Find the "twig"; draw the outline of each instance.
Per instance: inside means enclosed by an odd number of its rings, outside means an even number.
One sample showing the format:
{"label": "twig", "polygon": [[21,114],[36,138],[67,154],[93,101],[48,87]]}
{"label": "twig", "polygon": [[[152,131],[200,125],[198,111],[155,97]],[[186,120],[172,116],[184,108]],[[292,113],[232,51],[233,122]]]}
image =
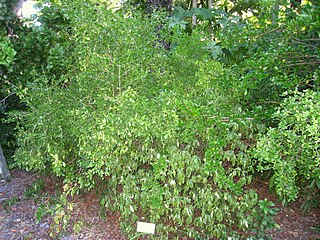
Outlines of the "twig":
{"label": "twig", "polygon": [[281,26],[278,27],[273,29],[269,31],[268,31],[256,36],[256,38],[259,38],[270,33],[281,29],[283,27]]}
{"label": "twig", "polygon": [[5,223],[0,226],[0,230],[10,222],[10,217],[13,215],[11,214],[8,218],[8,219]]}
{"label": "twig", "polygon": [[[319,55],[307,55],[305,56],[302,55],[298,56],[289,56],[290,59],[295,58],[319,58]],[[284,60],[286,60],[285,58]]]}
{"label": "twig", "polygon": [[11,96],[17,94],[14,92],[12,93],[11,93],[7,96],[1,100],[0,99],[0,103],[4,103],[8,97],[9,98]]}
{"label": "twig", "polygon": [[314,65],[319,64],[320,66],[320,62],[301,62],[297,63],[285,65],[285,67],[289,67],[301,65]]}
{"label": "twig", "polygon": [[292,40],[292,42],[301,44],[306,46],[311,47],[315,49],[319,49],[317,47],[312,45],[313,44],[310,44],[303,42],[299,39],[300,40]]}
{"label": "twig", "polygon": [[320,37],[319,39],[300,39],[300,41],[320,41]]}

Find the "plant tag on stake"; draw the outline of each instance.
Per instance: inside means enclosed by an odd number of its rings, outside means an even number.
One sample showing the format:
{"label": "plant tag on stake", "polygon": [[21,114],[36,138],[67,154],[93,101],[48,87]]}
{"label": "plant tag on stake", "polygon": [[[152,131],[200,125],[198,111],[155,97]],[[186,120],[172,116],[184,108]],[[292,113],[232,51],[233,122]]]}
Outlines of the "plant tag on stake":
{"label": "plant tag on stake", "polygon": [[152,223],[140,222],[138,220],[137,225],[137,232],[148,233],[153,234],[155,233],[155,229],[156,225]]}

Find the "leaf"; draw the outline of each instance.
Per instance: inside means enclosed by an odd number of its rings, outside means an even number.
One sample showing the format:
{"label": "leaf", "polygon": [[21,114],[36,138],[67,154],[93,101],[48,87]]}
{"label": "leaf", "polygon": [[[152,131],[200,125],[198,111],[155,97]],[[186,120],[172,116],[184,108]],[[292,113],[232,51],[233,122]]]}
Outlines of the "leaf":
{"label": "leaf", "polygon": [[130,211],[134,213],[135,212],[133,207],[132,206],[131,204],[130,207]]}

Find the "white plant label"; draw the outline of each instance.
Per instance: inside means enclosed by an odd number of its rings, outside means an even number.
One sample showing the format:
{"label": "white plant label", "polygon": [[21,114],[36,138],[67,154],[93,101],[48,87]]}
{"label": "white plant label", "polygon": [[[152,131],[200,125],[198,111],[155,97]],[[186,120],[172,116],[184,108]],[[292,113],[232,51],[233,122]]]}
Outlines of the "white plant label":
{"label": "white plant label", "polygon": [[155,229],[156,225],[152,223],[140,222],[138,220],[137,225],[137,232],[148,233],[153,234],[155,233]]}

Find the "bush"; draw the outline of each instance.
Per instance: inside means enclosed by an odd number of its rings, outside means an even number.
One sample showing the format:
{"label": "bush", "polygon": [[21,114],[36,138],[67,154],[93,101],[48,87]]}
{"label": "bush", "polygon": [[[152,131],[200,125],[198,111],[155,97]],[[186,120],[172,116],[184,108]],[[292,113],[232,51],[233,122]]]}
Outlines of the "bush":
{"label": "bush", "polygon": [[[35,81],[39,81],[42,75],[46,75],[46,84],[61,85],[66,84],[57,80],[66,74],[72,61],[70,52],[73,48],[71,37],[72,32],[68,25],[68,20],[64,12],[63,7],[58,4],[51,3],[49,8],[48,6],[43,8],[40,16],[37,20],[23,19],[6,20],[6,26],[9,27],[11,32],[8,38],[6,31],[1,31],[0,44],[0,75],[1,79],[0,86],[0,127],[1,131],[0,140],[0,144],[2,144],[4,152],[10,165],[16,147],[15,138],[15,130],[16,123],[9,121],[8,116],[10,112],[25,110],[25,105],[19,98],[21,94],[16,94],[24,91],[31,84]],[[4,97],[6,101],[1,101]],[[9,1],[13,3],[17,1]]]}
{"label": "bush", "polygon": [[62,75],[58,82],[69,82],[63,86],[48,85],[46,76],[39,78],[25,89],[24,99],[29,111],[20,114],[18,141],[19,147],[15,156],[17,165],[26,169],[47,172],[63,178],[71,194],[100,187],[101,205],[110,209],[121,211],[124,231],[133,237],[135,221],[140,220],[157,222],[157,236],[171,237],[184,236],[203,238],[249,235],[264,236],[264,230],[275,225],[272,220],[272,204],[268,201],[259,201],[258,196],[253,190],[246,190],[245,186],[251,181],[252,166],[248,143],[257,131],[256,126],[246,118],[240,107],[238,89],[228,79],[220,76],[225,72],[219,63],[210,60],[205,49],[206,42],[201,41],[202,36],[195,31],[191,36],[183,34],[170,38],[175,41],[176,48],[170,52],[163,49],[156,32],[162,21],[142,18],[139,14],[125,17],[121,12],[106,11],[104,6],[100,6],[84,1],[70,6],[75,46],[73,57],[75,62],[68,75]]}
{"label": "bush", "polygon": [[6,110],[14,105],[14,101],[10,101],[16,98],[12,92],[11,94],[7,87],[8,78],[4,73],[8,71],[12,71],[12,67],[14,59],[16,52],[10,42],[10,40],[6,35],[5,31],[1,31],[0,34],[0,75],[1,79],[0,86],[0,126],[1,132],[0,139],[0,143],[3,147],[5,156],[10,156],[14,153],[10,152],[11,148],[10,148],[13,144],[13,129],[11,125],[6,123]]}
{"label": "bush", "polygon": [[216,58],[226,65],[230,65],[233,73],[236,77],[233,79],[241,86],[239,90],[243,91],[242,98],[243,108],[252,112],[252,116],[257,120],[259,119],[270,126],[276,126],[272,119],[272,115],[283,100],[281,94],[286,91],[293,91],[296,87],[301,91],[308,89],[319,90],[319,81],[316,77],[319,73],[319,45],[320,7],[315,4],[307,4],[302,6],[298,13],[290,9],[280,8],[287,12],[280,12],[277,24],[271,24],[271,20],[275,14],[274,11],[265,12],[260,16],[254,16],[246,18],[237,24],[233,23],[216,33],[216,43],[212,49],[213,53],[220,53]]}
{"label": "bush", "polygon": [[319,146],[320,135],[319,131],[320,109],[320,92],[307,91],[302,93],[295,92],[293,96],[288,97],[274,115],[275,119],[279,121],[279,126],[276,128],[270,128],[265,136],[262,136],[258,142],[255,154],[258,159],[258,171],[272,171],[272,176],[270,182],[270,186],[276,193],[281,200],[285,204],[296,199],[300,193],[307,193],[315,199],[320,188],[320,167]]}

